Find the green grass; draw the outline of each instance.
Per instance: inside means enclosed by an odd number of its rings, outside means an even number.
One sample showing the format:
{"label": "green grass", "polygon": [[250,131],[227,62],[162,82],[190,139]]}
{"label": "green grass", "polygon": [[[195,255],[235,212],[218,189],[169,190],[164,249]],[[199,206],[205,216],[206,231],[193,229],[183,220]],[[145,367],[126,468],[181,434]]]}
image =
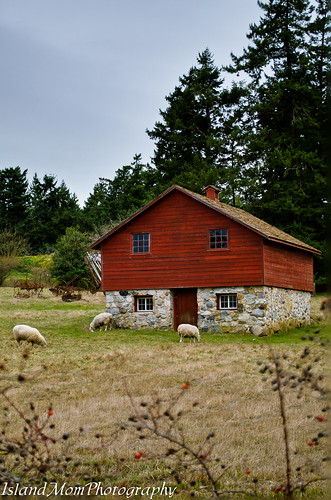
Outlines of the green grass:
{"label": "green grass", "polygon": [[[125,435],[114,450],[126,456],[120,472],[114,476],[109,473],[116,465],[112,448],[105,463],[100,452],[95,452],[95,432],[111,431],[117,423],[125,421],[132,413],[123,381],[128,382],[134,401],[150,400],[157,396],[170,397],[180,390],[184,381],[190,382],[190,390],[183,395],[187,415],[184,427],[195,444],[212,429],[217,433],[220,457],[232,465],[223,488],[232,487],[232,479],[242,482],[244,468],[248,465],[266,486],[268,493],[270,483],[283,481],[285,467],[283,456],[277,395],[263,382],[257,361],[268,359],[268,346],[273,346],[276,353],[287,353],[294,364],[307,345],[319,354],[323,351],[319,341],[329,342],[330,326],[322,323],[303,328],[277,333],[269,337],[233,334],[202,334],[201,344],[179,343],[178,333],[171,331],[135,330],[120,330],[89,332],[89,324],[95,315],[105,310],[105,297],[100,293],[96,295],[84,295],[81,301],[67,303],[45,291],[43,298],[14,298],[12,288],[0,288],[0,361],[5,367],[4,376],[13,374],[10,393],[19,408],[27,408],[32,400],[38,407],[39,414],[44,415],[50,403],[54,409],[55,428],[60,434],[66,431],[75,436],[80,426],[86,428],[85,442],[87,447],[76,451],[81,461],[79,471],[74,470],[75,480],[84,481],[84,473],[90,479],[95,475],[100,476],[97,467],[105,470],[106,484],[143,485],[171,480],[170,471],[160,458],[137,462],[133,454],[146,444]],[[296,439],[295,445],[310,457],[321,450],[308,448],[308,426],[317,424],[306,415],[316,413],[316,400],[297,400],[295,394],[290,394],[288,408],[291,438]],[[15,379],[22,361],[23,348],[18,349],[12,335],[12,327],[20,322],[36,326],[47,339],[48,348],[28,347],[29,357],[24,373],[27,378],[20,386]],[[306,499],[324,497],[324,490],[323,483],[311,487]],[[12,411],[10,422],[20,434],[22,424]],[[323,357],[316,368],[323,373],[326,368],[326,361]],[[200,495],[198,477],[196,488],[197,499]],[[175,498],[189,498],[185,492]],[[199,407],[192,405],[198,399]],[[267,494],[259,498],[270,498]],[[58,481],[65,482],[65,476]]]}
{"label": "green grass", "polygon": [[[90,339],[96,338],[101,339],[110,337],[108,332],[97,332],[91,333],[88,328],[90,323],[95,315],[105,310],[104,296],[98,293],[98,298],[88,294],[84,296],[82,301],[64,302],[59,298],[54,297],[46,290],[41,298],[18,299],[13,297],[13,292],[11,288],[1,288],[0,293],[1,300],[0,307],[1,329],[12,328],[20,317],[20,322],[29,324],[37,322],[41,330],[45,329],[53,336],[74,336],[75,338]],[[303,344],[311,341],[318,329],[318,336],[328,341],[331,335],[331,326],[326,324],[314,324],[307,327],[278,332],[270,336],[258,337],[248,334],[216,334],[202,333],[201,338],[203,343],[212,344],[249,344],[262,345]],[[173,331],[138,330],[125,330],[117,329],[111,341],[119,345],[123,342],[145,345],[151,345],[178,342],[178,334]]]}

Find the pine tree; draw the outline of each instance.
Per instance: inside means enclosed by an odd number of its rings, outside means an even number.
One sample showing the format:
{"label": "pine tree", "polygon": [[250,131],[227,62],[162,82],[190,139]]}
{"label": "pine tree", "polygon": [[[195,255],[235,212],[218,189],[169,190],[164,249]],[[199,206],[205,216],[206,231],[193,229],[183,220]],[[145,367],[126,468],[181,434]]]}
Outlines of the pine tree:
{"label": "pine tree", "polygon": [[141,154],[136,154],[133,159],[132,163],[117,170],[113,180],[104,178],[100,178],[86,202],[84,208],[85,229],[90,231],[97,229],[98,226],[111,224],[111,221],[119,221],[124,219],[130,214],[146,204],[158,194],[156,190],[156,171],[148,164],[142,163]]}
{"label": "pine tree", "polygon": [[264,14],[259,23],[251,25],[248,37],[250,44],[241,57],[232,56],[233,64],[228,70],[239,73],[243,72],[250,77],[245,89],[250,93],[251,105],[248,111],[253,128],[245,137],[246,149],[256,167],[256,174],[261,178],[250,194],[251,209],[255,214],[315,246],[322,248],[325,240],[326,172],[326,129],[325,125],[326,109],[326,88],[327,60],[325,51],[327,24],[326,1],[320,0],[316,11],[308,0],[272,0],[258,3]]}
{"label": "pine tree", "polygon": [[0,229],[8,228],[13,232],[21,233],[24,232],[24,227],[27,215],[28,201],[28,189],[27,170],[21,171],[20,167],[16,167],[14,168],[6,168],[0,171]]}
{"label": "pine tree", "polygon": [[220,157],[222,150],[222,105],[220,93],[223,82],[220,70],[214,65],[212,53],[207,49],[196,58],[198,65],[191,68],[188,74],[181,77],[174,91],[166,97],[169,107],[164,111],[159,111],[163,121],[157,121],[152,130],[147,130],[149,137],[155,141],[156,147],[152,161],[156,167],[158,174],[158,181],[163,189],[175,183],[200,192],[205,184],[216,183],[221,166]]}
{"label": "pine tree", "polygon": [[85,288],[91,287],[92,283],[91,276],[85,259],[89,246],[89,242],[86,236],[76,228],[72,227],[67,227],[64,235],[60,237],[57,243],[53,258],[52,270],[52,277],[61,285],[66,285],[77,286]]}
{"label": "pine tree", "polygon": [[66,228],[80,223],[81,219],[81,211],[78,204],[77,198],[71,194],[63,181],[58,185],[55,176],[51,175],[45,175],[41,181],[35,173],[29,192],[30,202],[27,230],[26,233],[33,251],[48,251],[52,249],[59,237],[65,233]]}

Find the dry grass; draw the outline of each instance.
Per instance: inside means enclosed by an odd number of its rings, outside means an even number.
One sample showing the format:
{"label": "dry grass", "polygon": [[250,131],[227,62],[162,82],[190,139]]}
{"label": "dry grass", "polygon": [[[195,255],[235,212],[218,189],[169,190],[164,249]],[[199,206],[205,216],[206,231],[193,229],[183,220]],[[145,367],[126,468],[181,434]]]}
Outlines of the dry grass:
{"label": "dry grass", "polygon": [[[269,346],[265,341],[253,342],[219,341],[210,335],[201,344],[179,343],[175,332],[160,332],[156,335],[118,331],[89,333],[88,325],[95,314],[104,310],[104,296],[88,296],[80,303],[63,304],[59,298],[49,297],[42,299],[13,299],[10,289],[0,289],[0,351],[6,377],[19,373],[22,362],[22,349],[17,348],[11,336],[11,327],[20,322],[37,326],[47,339],[48,349],[28,347],[29,357],[23,371],[27,380],[21,384],[14,377],[7,394],[22,409],[29,413],[29,403],[33,401],[40,416],[45,415],[50,404],[53,409],[54,435],[60,436],[64,433],[75,436],[74,453],[83,461],[92,478],[96,473],[95,464],[102,456],[96,434],[110,435],[120,422],[128,423],[128,418],[133,412],[128,395],[128,390],[138,407],[141,401],[150,403],[157,398],[169,398],[181,393],[177,408],[186,412],[181,420],[189,444],[197,447],[212,430],[216,434],[214,454],[227,469],[223,479],[225,488],[242,488],[244,483],[256,477],[266,493],[274,484],[284,484],[285,476],[284,447],[277,392],[272,391],[270,382],[264,383],[256,361],[269,358]],[[106,481],[128,485],[144,485],[165,480],[173,484],[169,459],[147,458],[164,452],[164,444],[155,440],[141,440],[127,430],[121,433],[117,441],[106,450],[108,456],[116,455],[125,459],[119,472]],[[290,390],[286,396],[286,405],[290,438],[290,445],[294,468],[327,454],[323,446],[311,448],[307,444],[322,425],[307,415],[318,416],[322,407],[315,393],[313,398],[306,396],[298,399],[296,390]],[[294,365],[307,342],[297,340],[288,344],[280,343],[274,350],[286,353]],[[325,374],[327,370],[324,348],[314,342],[313,354],[323,356],[314,370]],[[23,423],[11,408],[9,433],[19,433]],[[144,450],[144,459],[138,463],[134,458],[136,451]],[[321,483],[313,490],[316,494],[325,487]],[[181,385],[189,381],[189,388],[183,392]],[[249,479],[245,472],[248,468],[251,472]],[[312,478],[315,472],[307,474]]]}

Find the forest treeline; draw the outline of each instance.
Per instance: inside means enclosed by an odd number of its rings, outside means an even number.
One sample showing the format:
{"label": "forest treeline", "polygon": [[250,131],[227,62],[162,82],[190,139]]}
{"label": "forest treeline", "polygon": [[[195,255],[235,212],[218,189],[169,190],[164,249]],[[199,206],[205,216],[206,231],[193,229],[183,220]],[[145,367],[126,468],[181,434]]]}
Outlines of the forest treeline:
{"label": "forest treeline", "polygon": [[[45,175],[41,180],[36,174],[30,184],[27,180],[27,171],[10,165],[0,171],[0,229],[9,229],[26,238],[33,252],[50,252],[67,227],[76,227],[85,233],[101,234],[104,230],[142,206],[173,184],[178,184],[199,193],[203,193],[203,187],[211,183],[221,189],[222,201],[238,206],[321,250],[324,255],[316,258],[315,266],[317,282],[326,282],[327,175],[328,103],[329,19],[328,0],[270,0],[265,2],[257,1],[262,14],[257,24],[251,24],[247,35],[248,45],[240,56],[232,54],[232,64],[220,68],[215,65],[212,53],[208,48],[198,55],[196,63],[188,72],[179,78],[179,83],[166,98],[167,108],[160,111],[160,120],[156,122],[153,129],[145,131],[156,146],[150,163],[144,163],[140,154],[135,155],[131,164],[119,167],[113,179],[100,178],[82,207],[64,182],[59,183],[54,175]],[[225,85],[225,78],[232,81],[231,85]]]}

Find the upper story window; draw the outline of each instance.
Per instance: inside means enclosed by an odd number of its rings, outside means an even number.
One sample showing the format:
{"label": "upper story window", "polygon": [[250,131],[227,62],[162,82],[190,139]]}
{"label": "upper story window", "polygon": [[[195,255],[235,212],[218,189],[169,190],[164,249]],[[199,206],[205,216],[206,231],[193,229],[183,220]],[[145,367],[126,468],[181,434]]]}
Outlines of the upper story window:
{"label": "upper story window", "polygon": [[150,252],[150,234],[148,233],[138,233],[132,235],[132,251],[134,254],[141,253],[146,253]]}
{"label": "upper story window", "polygon": [[209,239],[210,249],[221,249],[228,248],[228,233],[227,229],[214,229],[209,231]]}

